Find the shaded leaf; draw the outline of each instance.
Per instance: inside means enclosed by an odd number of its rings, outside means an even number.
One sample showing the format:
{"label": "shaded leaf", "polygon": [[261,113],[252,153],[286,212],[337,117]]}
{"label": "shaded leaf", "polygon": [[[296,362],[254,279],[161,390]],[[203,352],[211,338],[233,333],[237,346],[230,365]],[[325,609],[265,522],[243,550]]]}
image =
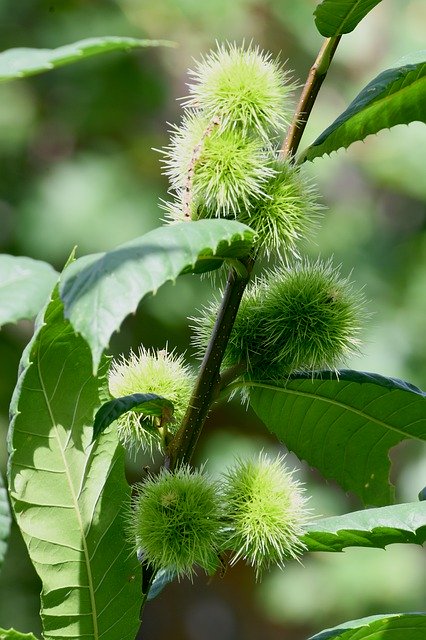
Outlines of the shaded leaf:
{"label": "shaded leaf", "polygon": [[26,257],[20,257],[4,254],[0,254],[0,328],[4,323],[15,322],[22,319],[31,319],[38,313],[47,299],[58,278],[57,272],[47,263]]}
{"label": "shaded leaf", "polygon": [[381,0],[323,0],[317,7],[314,13],[315,17],[315,23],[320,33],[326,37],[330,37],[348,33],[354,30],[359,23]]}
{"label": "shaded leaf", "polygon": [[426,540],[426,503],[419,502],[387,506],[380,508],[364,510],[333,517],[318,519],[309,526],[307,532],[302,538],[307,547],[308,551],[324,551],[339,552],[349,546],[383,548],[392,543],[404,543],[423,544]]}
{"label": "shaded leaf", "polygon": [[336,480],[346,491],[354,491],[367,505],[376,506],[392,503],[394,495],[393,487],[389,482],[390,461],[388,455],[388,450],[406,438],[426,439],[426,394],[414,386],[402,381],[373,374],[348,370],[343,370],[337,373],[325,371],[294,375],[283,385],[262,382],[250,383],[253,387],[250,391],[250,403],[261,420],[283,443],[299,457],[318,469],[326,479]]}
{"label": "shaded leaf", "polygon": [[85,39],[68,45],[53,49],[15,48],[0,53],[0,82],[16,79],[41,73],[97,55],[115,50],[129,50],[135,48],[157,46],[174,46],[173,42],[157,40],[146,40],[124,37],[106,36]]}
{"label": "shaded leaf", "polygon": [[12,628],[8,630],[0,628],[0,640],[39,640],[31,633],[22,633],[17,631]]}
{"label": "shaded leaf", "polygon": [[215,219],[181,223],[160,227],[107,253],[87,256],[76,261],[65,270],[61,293],[64,302],[65,312],[77,332],[83,336],[91,347],[95,370],[98,365],[103,351],[108,345],[111,336],[120,326],[126,316],[135,311],[141,299],[149,293],[155,293],[161,285],[183,273],[192,272],[202,272],[218,268],[226,258],[237,258],[247,255],[253,243],[254,232],[246,226],[235,221]]}
{"label": "shaded leaf", "polygon": [[363,640],[364,638],[370,640],[423,640],[426,634],[426,614],[421,612],[415,613],[402,613],[372,616],[343,623],[337,627],[325,630],[309,638],[309,640],[328,640],[332,638],[336,640]]}
{"label": "shaded leaf", "polygon": [[93,441],[113,422],[120,416],[131,410],[138,412],[146,416],[155,416],[161,418],[163,422],[168,422],[173,414],[174,406],[172,402],[163,397],[153,393],[136,393],[130,395],[112,399],[101,406],[95,416],[93,428]]}
{"label": "shaded leaf", "polygon": [[91,446],[93,416],[100,403],[100,388],[106,382],[93,377],[90,350],[83,339],[75,335],[70,324],[63,319],[62,305],[55,290],[54,297],[38,320],[35,335],[23,354],[18,382],[11,405],[12,422],[9,433],[9,490],[13,508],[31,559],[42,582],[42,609],[43,637],[47,640],[87,638],[110,640],[133,640],[137,632],[140,597],[140,568],[131,546],[125,540],[125,514],[130,502],[130,490],[124,478],[124,453],[113,430]]}
{"label": "shaded leaf", "polygon": [[426,122],[426,50],[407,56],[400,64],[381,73],[368,84],[357,96],[348,107],[300,156],[300,162],[313,159],[337,150],[342,147],[346,148],[354,142],[363,140],[369,135],[399,124],[408,124],[414,121]]}
{"label": "shaded leaf", "polygon": [[7,544],[9,536],[11,524],[11,517],[9,505],[6,488],[5,489],[2,476],[0,473],[0,569],[2,565],[6,554],[8,544]]}

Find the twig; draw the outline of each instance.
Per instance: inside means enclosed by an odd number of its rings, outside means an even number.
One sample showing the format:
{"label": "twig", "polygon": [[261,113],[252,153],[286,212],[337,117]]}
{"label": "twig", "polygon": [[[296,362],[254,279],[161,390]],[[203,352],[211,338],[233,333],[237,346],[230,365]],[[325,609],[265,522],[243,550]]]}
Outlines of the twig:
{"label": "twig", "polygon": [[244,264],[247,270],[247,275],[238,275],[234,269],[230,271],[223,298],[213,330],[211,338],[201,365],[187,412],[183,420],[181,428],[171,443],[168,453],[168,466],[172,469],[180,464],[189,462],[208,413],[215,396],[220,378],[220,367],[244,290],[248,282],[255,258],[248,258]]}
{"label": "twig", "polygon": [[284,157],[291,159],[295,156],[312,109],[319,91],[328,71],[333,57],[340,40],[341,36],[336,36],[331,38],[326,39],[313,65],[310,70],[295,112],[292,123],[282,146],[281,153]]}

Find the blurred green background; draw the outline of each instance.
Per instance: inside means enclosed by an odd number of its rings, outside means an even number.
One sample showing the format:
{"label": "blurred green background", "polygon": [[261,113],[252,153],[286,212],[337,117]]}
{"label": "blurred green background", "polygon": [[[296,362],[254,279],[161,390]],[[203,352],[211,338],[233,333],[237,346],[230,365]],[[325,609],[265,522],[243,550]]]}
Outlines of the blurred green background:
{"label": "blurred green background", "polygon": [[[252,41],[284,60],[302,82],[322,42],[312,22],[315,0],[85,0],[0,0],[0,50],[18,46],[55,47],[86,37],[112,35],[170,39],[178,42],[178,49],[153,49],[129,53],[112,53],[45,75],[0,86],[0,252],[44,259],[60,270],[75,243],[80,254],[105,250],[156,227],[163,216],[158,199],[166,197],[167,183],[160,171],[159,154],[151,149],[167,145],[167,122],[177,122],[180,116],[178,97],[185,95],[186,68],[218,41]],[[311,255],[333,256],[365,291],[372,317],[366,326],[364,352],[348,365],[404,379],[426,388],[426,179],[426,128],[416,123],[387,131],[304,168],[317,183],[327,209],[321,228],[304,250]],[[304,566],[292,562],[284,571],[273,571],[258,585],[251,571],[241,565],[210,581],[201,575],[196,581],[170,585],[146,610],[142,639],[207,640],[299,639],[344,620],[381,612],[420,609],[425,606],[424,559],[419,548],[393,545],[385,551],[353,549],[343,554],[312,554],[304,559]],[[305,146],[333,120],[372,77],[405,54],[425,47],[426,7],[424,0],[386,0],[352,33],[344,38],[301,145]],[[188,320],[209,298],[214,287],[209,280],[185,275],[175,286],[165,285],[156,296],[143,301],[138,314],[127,320],[111,345],[115,354],[140,345],[160,347],[167,343],[192,358]],[[231,463],[233,451],[277,450],[277,445],[252,414],[233,402],[212,413],[198,452],[213,473]],[[40,587],[16,529],[0,580],[0,626],[39,633],[38,598]],[[26,322],[0,330],[0,464],[5,471],[7,412],[21,352],[31,335],[32,323]],[[398,501],[414,500],[425,483],[425,450],[405,442],[392,453]],[[289,455],[290,464],[297,466],[312,495],[311,506],[322,516],[358,509],[359,503]],[[129,460],[128,479],[137,480],[143,460]]]}

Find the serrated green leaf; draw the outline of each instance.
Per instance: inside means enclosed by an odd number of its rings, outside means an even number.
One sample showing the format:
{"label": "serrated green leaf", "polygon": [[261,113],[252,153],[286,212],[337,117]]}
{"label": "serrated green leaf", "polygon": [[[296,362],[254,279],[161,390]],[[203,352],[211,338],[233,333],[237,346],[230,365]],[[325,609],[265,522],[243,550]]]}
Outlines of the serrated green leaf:
{"label": "serrated green leaf", "polygon": [[226,258],[237,258],[247,255],[253,243],[254,233],[250,228],[235,221],[216,219],[175,224],[158,228],[107,253],[87,256],[76,261],[65,270],[61,293],[65,308],[65,314],[70,320],[76,331],[82,335],[91,347],[95,371],[112,334],[118,329],[126,316],[135,311],[142,298],[149,293],[155,293],[159,287],[170,280],[175,280],[180,274],[190,272],[202,272],[218,268]]}
{"label": "serrated green leaf", "polygon": [[261,420],[296,455],[318,469],[325,478],[335,480],[346,490],[356,493],[366,505],[381,506],[393,502],[393,487],[389,481],[390,461],[388,455],[388,450],[406,438],[426,439],[426,394],[414,386],[402,381],[373,374],[348,370],[343,370],[337,373],[324,371],[293,375],[284,385],[258,382],[250,385],[250,403]]}
{"label": "serrated green leaf", "polygon": [[138,628],[140,597],[140,569],[137,560],[125,538],[125,513],[130,503],[130,491],[124,478],[124,453],[113,430],[91,446],[93,415],[100,404],[99,393],[104,381],[93,377],[90,350],[83,339],[75,335],[70,324],[63,319],[62,305],[56,292],[39,321],[38,328],[21,361],[20,374],[11,405],[12,422],[9,433],[9,490],[13,508],[31,559],[42,582],[42,621],[45,640],[58,640],[87,637],[96,640],[134,639]]}
{"label": "serrated green leaf", "polygon": [[308,551],[340,552],[349,546],[383,548],[390,544],[397,543],[411,543],[421,545],[426,541],[426,502],[415,502],[353,512],[339,516],[319,519],[309,525],[303,539]]}
{"label": "serrated green leaf", "polygon": [[8,544],[7,544],[9,536],[11,523],[11,518],[9,505],[6,488],[5,489],[2,476],[0,473],[0,569],[2,565],[6,554]]}
{"label": "serrated green leaf", "polygon": [[0,258],[0,327],[4,324],[24,319],[31,319],[38,313],[47,299],[59,276],[57,272],[47,263],[29,258],[2,254]]}
{"label": "serrated green leaf", "polygon": [[12,628],[8,630],[0,628],[0,640],[39,640],[31,633],[22,633],[17,631]]}
{"label": "serrated green leaf", "polygon": [[326,37],[331,37],[348,33],[354,30],[359,23],[381,0],[323,0],[317,7],[314,13],[315,17],[315,23],[320,33]]}
{"label": "serrated green leaf", "polygon": [[131,410],[138,412],[146,416],[155,416],[160,418],[167,423],[173,414],[174,406],[172,402],[161,396],[151,393],[136,393],[130,395],[112,399],[101,406],[95,416],[93,427],[93,441],[113,422],[120,416]]}
{"label": "serrated green leaf", "polygon": [[354,142],[363,140],[369,135],[399,124],[408,124],[415,121],[426,122],[426,50],[404,58],[401,64],[386,70],[373,79],[356,97],[348,107],[301,155],[299,161],[311,160],[342,148],[346,148]]}
{"label": "serrated green leaf", "polygon": [[424,640],[426,633],[426,613],[418,612],[413,613],[402,613],[371,616],[364,618],[343,623],[337,627],[325,630],[309,638],[309,640],[353,640]]}
{"label": "serrated green leaf", "polygon": [[68,45],[53,49],[15,48],[0,53],[0,82],[21,78],[41,73],[103,53],[116,50],[128,50],[141,47],[162,46],[175,46],[173,42],[158,40],[147,40],[124,37],[106,36],[85,39]]}

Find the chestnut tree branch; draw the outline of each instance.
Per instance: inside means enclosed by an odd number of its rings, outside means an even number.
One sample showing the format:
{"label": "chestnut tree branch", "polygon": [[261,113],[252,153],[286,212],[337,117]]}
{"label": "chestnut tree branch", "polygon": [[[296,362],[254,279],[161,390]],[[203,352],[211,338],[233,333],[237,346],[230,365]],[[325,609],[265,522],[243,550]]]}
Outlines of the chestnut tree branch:
{"label": "chestnut tree branch", "polygon": [[180,429],[171,443],[168,452],[168,466],[171,470],[180,464],[189,462],[193,453],[201,431],[210,408],[216,396],[218,384],[220,380],[220,368],[225,351],[245,288],[248,282],[255,258],[245,259],[244,265],[246,269],[246,275],[239,275],[234,269],[230,270],[223,298],[207,349],[203,358],[186,414],[184,418]]}
{"label": "chestnut tree branch", "polygon": [[[241,261],[245,268],[237,272],[234,268],[230,269],[222,301],[207,349],[200,367],[188,408],[179,431],[168,446],[164,466],[172,470],[183,463],[189,463],[211,406],[220,392],[226,388],[230,390],[239,383],[230,384],[243,373],[244,363],[226,371],[220,377],[220,367],[244,291],[248,283],[256,259],[254,255]],[[295,112],[293,120],[281,150],[281,157],[293,160],[320,88],[324,80],[340,39],[339,35],[325,41],[310,71]],[[148,593],[156,574],[149,565],[143,564],[143,601],[141,609],[141,617]],[[194,160],[196,161],[197,150],[194,150]],[[192,175],[187,182],[192,183]]]}
{"label": "chestnut tree branch", "polygon": [[298,148],[312,109],[319,91],[326,76],[335,52],[342,36],[335,36],[325,40],[320,50],[316,59],[309,72],[308,77],[302,92],[291,124],[282,146],[281,153],[284,158],[293,159]]}

